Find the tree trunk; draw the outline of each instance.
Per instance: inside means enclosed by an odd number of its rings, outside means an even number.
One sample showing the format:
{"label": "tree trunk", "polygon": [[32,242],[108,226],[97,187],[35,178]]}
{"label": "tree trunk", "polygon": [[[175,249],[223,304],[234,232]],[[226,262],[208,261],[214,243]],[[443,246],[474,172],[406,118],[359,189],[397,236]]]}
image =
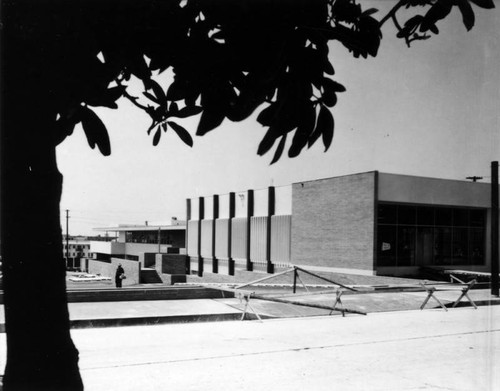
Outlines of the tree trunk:
{"label": "tree trunk", "polygon": [[78,352],[70,337],[66,290],[59,203],[62,189],[62,176],[57,169],[55,149],[50,130],[54,123],[53,116],[43,100],[23,97],[9,80],[3,84],[1,159],[1,186],[2,190],[1,231],[4,301],[7,341],[7,363],[4,376],[4,390],[81,390],[83,387],[78,368]]}

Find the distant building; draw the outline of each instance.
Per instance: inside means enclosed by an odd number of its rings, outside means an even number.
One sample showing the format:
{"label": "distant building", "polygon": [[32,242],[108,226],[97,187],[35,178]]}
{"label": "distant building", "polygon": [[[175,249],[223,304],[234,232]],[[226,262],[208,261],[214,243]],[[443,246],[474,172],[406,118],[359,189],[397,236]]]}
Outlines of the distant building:
{"label": "distant building", "polygon": [[90,242],[87,237],[72,237],[66,241],[66,240],[63,236],[63,256],[66,261],[66,266],[68,270],[79,270],[81,260],[89,257],[90,253]]}
{"label": "distant building", "polygon": [[99,260],[106,260],[112,257],[117,257],[130,260],[135,260],[140,262],[144,265],[145,254],[167,253],[169,252],[181,253],[185,252],[185,223],[174,218],[171,225],[137,225],[121,224],[115,227],[97,228],[94,230],[106,232],[112,232],[116,234],[116,239],[109,243],[105,242],[91,241],[91,258]]}
{"label": "distant building", "polygon": [[490,184],[390,174],[375,171],[297,183],[287,186],[187,199],[187,251],[191,272],[208,272],[234,274],[235,269],[272,271],[276,268],[293,264],[306,267],[311,270],[384,275],[416,275],[423,266],[441,269],[464,269],[476,271],[488,271],[490,267],[490,225],[491,219]]}

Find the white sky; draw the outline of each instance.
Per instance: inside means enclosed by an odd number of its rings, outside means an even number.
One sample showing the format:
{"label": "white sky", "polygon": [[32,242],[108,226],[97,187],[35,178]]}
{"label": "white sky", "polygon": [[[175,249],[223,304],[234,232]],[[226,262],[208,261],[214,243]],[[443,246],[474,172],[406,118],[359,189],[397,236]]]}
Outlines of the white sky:
{"label": "white sky", "polygon": [[[255,121],[256,115],[241,123],[224,122],[221,127],[202,137],[195,137],[197,119],[182,122],[194,138],[194,148],[188,148],[170,129],[162,138],[158,147],[152,147],[152,136],[146,136],[150,118],[124,100],[119,101],[119,110],[97,109],[110,134],[113,155],[104,158],[97,149],[91,150],[80,127],[58,147],[58,164],[65,178],[61,206],[62,227],[65,231],[65,209],[70,209],[69,234],[97,234],[92,228],[110,226],[120,223],[169,222],[171,217],[185,218],[186,198],[286,185],[295,182],[375,170],[393,173],[455,179],[473,175],[489,177],[491,160],[500,160],[500,10],[483,10],[473,5],[476,15],[476,26],[468,33],[461,22],[461,15],[456,11],[438,25],[441,33],[427,41],[415,42],[409,50],[403,41],[396,38],[393,26],[386,23],[381,47],[377,58],[355,59],[339,44],[333,42],[330,55],[336,72],[335,79],[346,86],[347,92],[339,94],[339,100],[333,111],[336,125],[333,144],[326,154],[321,141],[295,159],[289,159],[285,152],[279,162],[270,166],[274,150],[263,157],[258,157],[255,151],[266,130]],[[391,1],[364,1],[368,7],[387,9]]]}

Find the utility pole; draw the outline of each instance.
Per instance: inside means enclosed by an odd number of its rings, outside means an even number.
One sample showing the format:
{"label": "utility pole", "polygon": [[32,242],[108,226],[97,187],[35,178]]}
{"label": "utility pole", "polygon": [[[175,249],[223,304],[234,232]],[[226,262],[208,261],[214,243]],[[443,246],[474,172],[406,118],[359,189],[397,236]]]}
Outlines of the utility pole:
{"label": "utility pole", "polygon": [[491,185],[491,207],[492,211],[491,226],[491,294],[499,297],[499,188],[498,165],[498,161],[493,161],[491,164],[491,178],[492,176]]}
{"label": "utility pole", "polygon": [[158,227],[158,253],[161,253],[161,227]]}
{"label": "utility pole", "polygon": [[481,180],[483,179],[483,177],[477,176],[468,176],[470,177],[466,177],[466,179],[471,180],[474,182],[478,182],[476,181]]}
{"label": "utility pole", "polygon": [[68,229],[69,211],[70,210],[66,209],[66,268],[68,264],[69,254],[69,233]]}

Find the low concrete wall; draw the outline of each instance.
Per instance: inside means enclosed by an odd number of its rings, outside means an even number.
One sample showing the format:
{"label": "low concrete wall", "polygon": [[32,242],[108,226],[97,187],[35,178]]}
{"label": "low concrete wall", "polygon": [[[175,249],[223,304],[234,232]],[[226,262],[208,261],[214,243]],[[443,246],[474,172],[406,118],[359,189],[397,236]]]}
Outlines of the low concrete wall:
{"label": "low concrete wall", "polygon": [[88,261],[88,265],[87,272],[91,274],[102,275],[102,276],[114,278],[114,272],[111,268],[111,263],[97,260],[89,259]]}
{"label": "low concrete wall", "polygon": [[135,285],[140,283],[140,279],[141,263],[137,261],[126,260],[118,258],[112,258],[111,261],[112,278],[114,279],[116,271],[118,264],[121,264],[124,270],[126,277],[127,278],[123,280],[122,285],[125,286]]}
{"label": "low concrete wall", "polygon": [[108,277],[112,278],[113,282],[114,282],[115,275],[118,264],[121,264],[125,272],[127,278],[123,280],[122,285],[127,286],[139,284],[140,280],[140,274],[141,266],[138,261],[133,261],[117,258],[112,258],[111,263],[94,260],[89,260],[88,269],[89,274],[97,274]]}

